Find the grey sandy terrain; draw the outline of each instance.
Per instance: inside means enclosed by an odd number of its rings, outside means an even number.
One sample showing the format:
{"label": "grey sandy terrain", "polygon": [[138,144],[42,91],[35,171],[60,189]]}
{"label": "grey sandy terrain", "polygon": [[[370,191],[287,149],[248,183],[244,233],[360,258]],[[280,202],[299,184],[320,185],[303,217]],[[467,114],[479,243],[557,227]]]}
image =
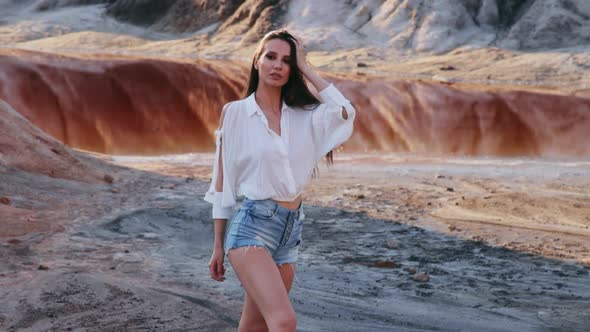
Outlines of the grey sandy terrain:
{"label": "grey sandy terrain", "polygon": [[[114,183],[89,185],[17,172],[0,173],[0,179],[16,197],[22,197],[20,204],[32,204],[51,196],[47,204],[68,203],[76,209],[47,212],[47,220],[69,218],[63,232],[3,239],[0,249],[3,258],[0,264],[0,329],[10,331],[123,331],[138,330],[179,331],[232,331],[237,327],[243,293],[230,265],[224,283],[217,283],[209,278],[207,266],[212,244],[212,224],[209,217],[210,206],[201,200],[208,183],[193,178],[113,167]],[[355,210],[308,205],[297,277],[292,293],[301,331],[447,331],[470,330],[493,331],[582,331],[590,324],[590,266],[489,246],[482,242],[464,239],[385,219],[376,219]],[[191,166],[190,161],[181,166],[170,162],[170,168]]]}

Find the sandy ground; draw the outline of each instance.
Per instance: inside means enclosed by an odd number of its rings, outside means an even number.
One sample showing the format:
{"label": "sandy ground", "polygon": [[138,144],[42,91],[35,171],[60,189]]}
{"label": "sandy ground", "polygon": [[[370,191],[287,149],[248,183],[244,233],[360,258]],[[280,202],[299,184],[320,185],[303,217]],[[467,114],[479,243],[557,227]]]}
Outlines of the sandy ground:
{"label": "sandy ground", "polygon": [[[311,184],[304,209],[306,216],[302,249],[292,299],[298,315],[300,331],[446,331],[469,330],[494,331],[583,331],[590,323],[590,277],[588,224],[590,168],[587,161],[447,158],[389,155],[339,155],[333,170],[320,169],[320,177]],[[2,173],[0,180],[13,198],[12,207],[33,210],[43,219],[35,221],[63,227],[53,231],[16,236],[6,232],[1,239],[0,290],[0,329],[10,331],[119,330],[206,331],[232,331],[237,325],[243,293],[229,263],[226,282],[219,284],[208,277],[207,264],[212,244],[210,206],[202,200],[210,172],[211,154],[188,155],[151,158],[101,156],[105,159],[142,170],[113,167],[114,184],[81,184],[18,172]]]}

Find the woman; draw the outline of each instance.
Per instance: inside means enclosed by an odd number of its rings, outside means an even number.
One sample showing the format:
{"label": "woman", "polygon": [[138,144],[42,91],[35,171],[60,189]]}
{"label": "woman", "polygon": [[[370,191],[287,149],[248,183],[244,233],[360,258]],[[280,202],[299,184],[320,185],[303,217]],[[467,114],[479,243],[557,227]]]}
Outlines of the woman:
{"label": "woman", "polygon": [[[303,224],[301,206],[304,187],[309,183],[317,163],[325,156],[331,160],[331,151],[349,138],[352,132],[355,111],[348,100],[334,87],[312,70],[306,62],[302,40],[291,35],[285,30],[277,30],[269,33],[262,39],[253,59],[246,98],[224,105],[219,128],[216,132],[217,149],[211,186],[205,197],[206,201],[212,203],[215,235],[214,248],[209,265],[211,277],[219,282],[224,280],[224,255],[228,258],[246,292],[245,301],[238,331],[295,331],[296,317],[288,295],[293,280]],[[321,102],[307,89],[303,76],[320,92]],[[234,208],[238,194],[245,197],[241,207],[234,216]],[[231,221],[226,231],[226,220]]]}

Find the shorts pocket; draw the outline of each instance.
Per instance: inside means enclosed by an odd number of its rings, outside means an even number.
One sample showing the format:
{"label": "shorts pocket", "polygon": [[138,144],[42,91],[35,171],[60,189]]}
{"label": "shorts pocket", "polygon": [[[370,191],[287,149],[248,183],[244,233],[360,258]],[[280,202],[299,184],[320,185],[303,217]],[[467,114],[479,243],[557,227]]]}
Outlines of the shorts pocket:
{"label": "shorts pocket", "polygon": [[275,212],[270,209],[262,205],[254,204],[247,210],[249,214],[250,214],[255,217],[261,219],[270,219],[275,216]]}

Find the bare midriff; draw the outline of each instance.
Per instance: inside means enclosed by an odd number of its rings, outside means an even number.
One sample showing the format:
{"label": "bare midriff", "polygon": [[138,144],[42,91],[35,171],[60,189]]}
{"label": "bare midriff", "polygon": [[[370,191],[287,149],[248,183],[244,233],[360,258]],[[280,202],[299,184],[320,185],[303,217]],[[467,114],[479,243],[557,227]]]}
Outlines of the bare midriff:
{"label": "bare midriff", "polygon": [[302,194],[295,199],[295,200],[290,202],[284,201],[277,201],[275,200],[276,203],[281,206],[293,211],[297,210],[300,206],[303,199]]}

